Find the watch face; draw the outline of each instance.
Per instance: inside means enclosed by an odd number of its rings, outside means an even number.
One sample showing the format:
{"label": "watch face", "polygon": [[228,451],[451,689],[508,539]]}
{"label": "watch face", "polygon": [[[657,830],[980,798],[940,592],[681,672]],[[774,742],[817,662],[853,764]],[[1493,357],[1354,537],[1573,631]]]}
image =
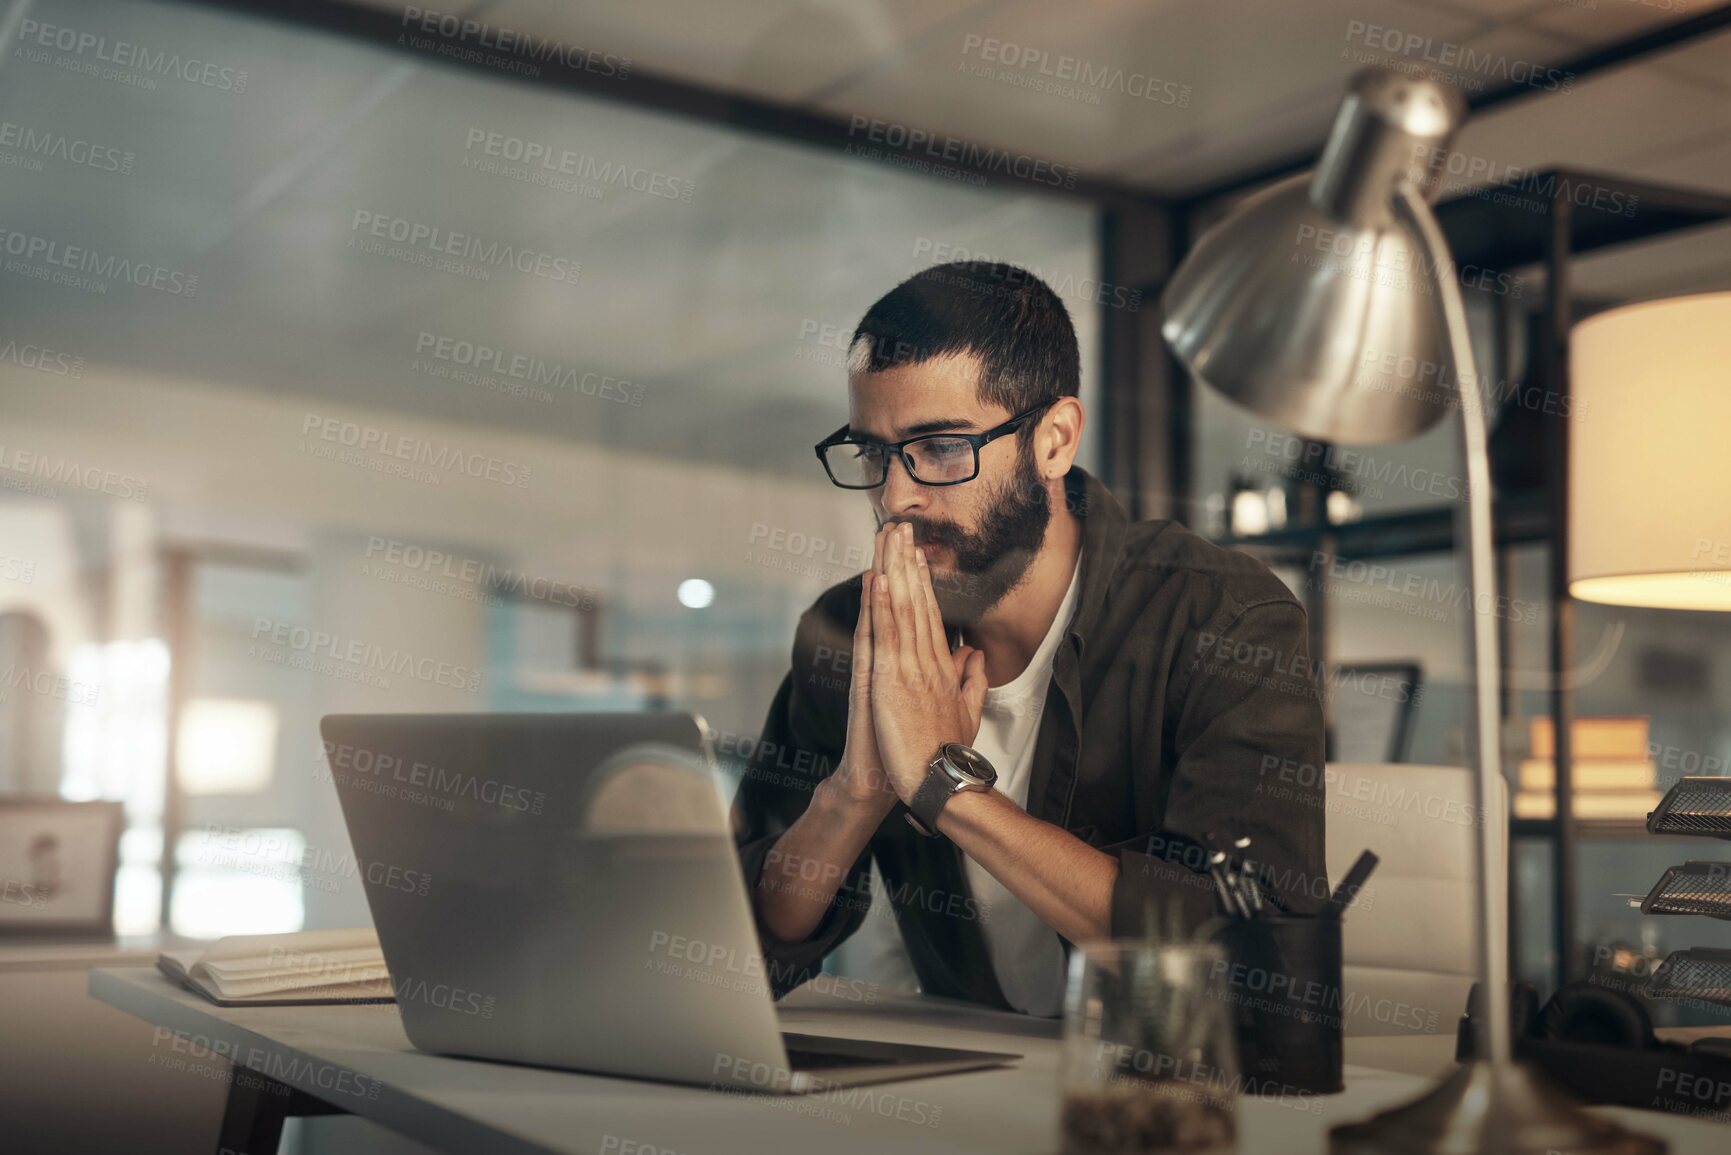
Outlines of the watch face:
{"label": "watch face", "polygon": [[948,743],[943,748],[944,757],[962,776],[976,783],[989,787],[995,783],[997,776],[995,770],[987,759],[972,747],[961,743]]}

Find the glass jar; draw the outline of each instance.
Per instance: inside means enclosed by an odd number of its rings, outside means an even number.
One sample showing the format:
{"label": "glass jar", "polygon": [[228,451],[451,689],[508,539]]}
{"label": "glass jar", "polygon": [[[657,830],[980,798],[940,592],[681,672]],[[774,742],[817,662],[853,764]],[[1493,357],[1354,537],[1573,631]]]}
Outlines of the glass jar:
{"label": "glass jar", "polygon": [[1072,952],[1066,998],[1064,1038],[1059,1070],[1061,1155],[1209,1155],[1236,1151],[1238,1070],[1235,1031],[1225,980],[1225,952],[1219,944],[1118,941],[1085,946]]}

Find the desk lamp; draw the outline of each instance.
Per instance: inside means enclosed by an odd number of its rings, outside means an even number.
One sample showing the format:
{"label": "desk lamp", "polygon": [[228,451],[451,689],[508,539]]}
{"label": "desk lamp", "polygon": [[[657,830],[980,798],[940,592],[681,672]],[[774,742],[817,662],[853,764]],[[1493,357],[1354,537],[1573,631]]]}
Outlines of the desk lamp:
{"label": "desk lamp", "polygon": [[[1176,271],[1163,296],[1163,336],[1195,377],[1256,414],[1315,440],[1372,443],[1409,439],[1458,409],[1468,494],[1459,512],[1458,539],[1465,541],[1473,606],[1495,604],[1489,471],[1484,410],[1456,268],[1430,204],[1452,137],[1467,112],[1463,97],[1448,85],[1375,67],[1354,75],[1316,169],[1251,197],[1201,238]],[[1408,1152],[1658,1155],[1665,1145],[1587,1112],[1512,1055],[1509,1014],[1479,1015],[1479,1054],[1422,1097],[1363,1122],[1333,1128],[1330,1149],[1338,1155]],[[1498,641],[1491,616],[1474,612],[1468,641],[1476,675],[1471,746],[1476,755],[1478,812],[1485,815],[1500,776]],[[1491,918],[1502,882],[1491,873],[1500,834],[1489,821],[1479,823],[1479,977],[1493,1007],[1507,999],[1507,925]]]}

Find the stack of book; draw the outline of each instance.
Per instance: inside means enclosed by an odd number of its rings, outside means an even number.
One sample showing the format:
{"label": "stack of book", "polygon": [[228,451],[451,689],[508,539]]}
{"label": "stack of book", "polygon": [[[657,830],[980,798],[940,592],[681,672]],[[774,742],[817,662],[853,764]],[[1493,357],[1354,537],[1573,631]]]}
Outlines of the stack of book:
{"label": "stack of book", "polygon": [[[1649,754],[1649,718],[1641,716],[1578,717],[1573,723],[1572,780],[1574,817],[1579,820],[1643,820],[1660,801],[1655,764]],[[1555,736],[1551,717],[1540,716],[1530,719],[1530,755],[1519,766],[1519,788],[1514,800],[1514,815],[1526,819],[1549,819],[1555,816]]]}
{"label": "stack of book", "polygon": [[265,1006],[343,1003],[389,1003],[395,996],[377,936],[372,927],[265,935],[226,936],[203,950],[161,952],[157,961],[158,970],[219,1006],[261,1005]]}

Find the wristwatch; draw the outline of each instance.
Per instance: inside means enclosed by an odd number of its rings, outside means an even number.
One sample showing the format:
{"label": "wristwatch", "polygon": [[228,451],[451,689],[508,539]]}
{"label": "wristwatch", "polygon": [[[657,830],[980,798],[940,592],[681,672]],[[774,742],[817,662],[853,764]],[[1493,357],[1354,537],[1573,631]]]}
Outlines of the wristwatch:
{"label": "wristwatch", "polygon": [[975,749],[963,743],[945,743],[929,765],[927,774],[908,805],[909,811],[905,816],[911,826],[924,835],[937,838],[937,818],[954,794],[963,791],[990,791],[997,781],[997,773],[989,761]]}

